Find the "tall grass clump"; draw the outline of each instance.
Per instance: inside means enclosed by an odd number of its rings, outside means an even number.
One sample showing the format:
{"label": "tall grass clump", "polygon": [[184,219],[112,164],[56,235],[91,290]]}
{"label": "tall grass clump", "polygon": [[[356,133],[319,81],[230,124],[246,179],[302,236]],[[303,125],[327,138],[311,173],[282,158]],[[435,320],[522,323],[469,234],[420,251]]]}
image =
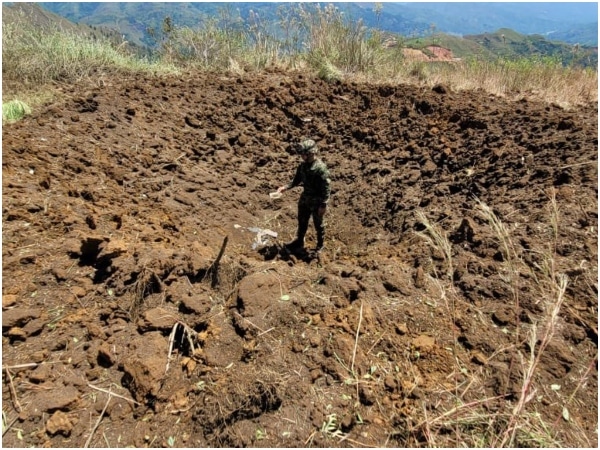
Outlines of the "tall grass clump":
{"label": "tall grass clump", "polygon": [[278,8],[279,23],[264,21],[255,11],[250,11],[248,18],[244,19],[227,7],[221,8],[218,17],[205,17],[197,27],[163,27],[162,41],[158,49],[158,54],[163,61],[181,66],[197,68],[210,71],[230,70],[233,65],[253,70],[276,66],[288,68],[311,67],[319,77],[327,80],[340,79],[344,73],[367,73],[386,66],[381,58],[385,55],[380,33],[366,28],[361,21],[350,20],[334,5],[322,6],[300,4]]}
{"label": "tall grass clump", "polygon": [[449,240],[446,232],[445,232],[436,224],[431,223],[424,213],[421,211],[417,211],[416,216],[420,223],[422,223],[425,227],[425,231],[416,233],[427,242],[430,247],[438,251],[443,257],[446,267],[446,276],[448,280],[452,280],[454,270],[452,256],[452,246]]}
{"label": "tall grass clump", "polygon": [[367,28],[361,20],[356,20],[347,16],[335,6],[331,4],[323,7],[306,4],[300,4],[292,11],[296,18],[294,33],[302,44],[301,50],[310,66],[320,71],[328,64],[335,67],[343,73],[370,75],[393,72],[396,65],[402,61],[401,53],[386,49],[381,31]]}
{"label": "tall grass clump", "polygon": [[163,23],[163,39],[158,48],[157,53],[161,61],[183,68],[199,69],[205,71],[227,71],[236,68],[251,70],[259,70],[272,66],[278,65],[280,61],[280,43],[273,35],[272,24],[266,23],[259,17],[258,13],[251,11],[247,21],[238,16],[229,7],[219,8],[219,17],[205,17],[198,26],[193,28],[187,27],[166,27]]}
{"label": "tall grass clump", "polygon": [[202,26],[197,29],[192,29],[188,27],[176,28],[169,32],[165,40],[157,51],[159,58],[163,61],[185,67],[193,67],[203,70],[223,71],[228,69],[232,60],[238,60],[247,46],[246,36],[238,30],[230,30],[219,26],[218,19],[214,18],[209,18],[204,21]]}

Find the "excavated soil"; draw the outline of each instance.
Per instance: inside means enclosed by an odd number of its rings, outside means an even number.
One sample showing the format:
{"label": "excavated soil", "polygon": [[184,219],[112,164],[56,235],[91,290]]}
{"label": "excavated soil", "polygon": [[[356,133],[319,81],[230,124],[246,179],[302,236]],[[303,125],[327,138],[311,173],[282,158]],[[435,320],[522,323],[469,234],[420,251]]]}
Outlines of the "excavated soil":
{"label": "excavated soil", "polygon": [[[328,83],[302,75],[275,72],[249,76],[192,75],[176,79],[102,78],[94,85],[64,87],[61,99],[19,122],[2,126],[2,276],[3,447],[361,447],[485,445],[597,447],[597,151],[597,104],[569,109],[526,100],[513,101],[478,92],[451,92],[448,88]],[[319,257],[310,251],[315,239],[311,224],[305,253],[287,254],[281,246],[294,238],[298,188],[273,201],[268,194],[290,180],[299,161],[291,146],[304,136],[316,139],[333,177],[326,248]]]}

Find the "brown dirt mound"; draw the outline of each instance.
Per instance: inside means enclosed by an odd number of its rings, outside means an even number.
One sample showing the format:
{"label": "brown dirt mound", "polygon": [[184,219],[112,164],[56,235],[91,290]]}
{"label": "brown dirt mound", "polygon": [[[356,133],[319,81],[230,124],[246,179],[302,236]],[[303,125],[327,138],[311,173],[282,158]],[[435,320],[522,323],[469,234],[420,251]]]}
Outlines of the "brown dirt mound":
{"label": "brown dirt mound", "polygon": [[[65,100],[3,130],[3,410],[8,429],[3,435],[3,447],[161,446],[192,447],[418,446],[429,445],[544,445],[597,446],[597,104],[572,110],[524,100],[514,103],[479,92],[454,93],[440,85],[431,90],[402,85],[329,84],[306,76],[274,73],[244,77],[195,74],[178,79],[116,79],[65,89]],[[305,136],[317,139],[334,181],[324,256],[282,254],[281,244],[294,238],[297,190],[272,201],[267,194],[290,179],[298,161],[291,144]],[[273,230],[279,235],[258,246],[256,228]],[[540,355],[529,386],[524,386],[532,353]],[[430,245],[436,230],[447,237],[445,247]],[[563,301],[559,315],[552,321],[552,306]],[[489,206],[494,215],[484,213],[477,200]],[[500,219],[496,233],[488,218]],[[558,273],[569,277],[563,290]],[[522,406],[520,417],[507,414]]]}

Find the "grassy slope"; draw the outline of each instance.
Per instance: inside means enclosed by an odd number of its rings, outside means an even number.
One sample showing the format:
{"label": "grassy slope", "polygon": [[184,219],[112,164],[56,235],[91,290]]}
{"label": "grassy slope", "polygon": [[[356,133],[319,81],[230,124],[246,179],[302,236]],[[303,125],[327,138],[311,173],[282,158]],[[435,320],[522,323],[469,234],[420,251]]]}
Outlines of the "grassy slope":
{"label": "grassy slope", "polygon": [[75,23],[62,16],[41,8],[35,4],[31,3],[15,3],[10,6],[2,4],[2,19],[3,23],[18,23],[23,20],[36,26],[36,27],[48,29],[53,28],[75,33],[80,33],[86,35],[94,35],[98,37],[120,38],[120,34],[108,29],[92,27],[84,23]]}
{"label": "grassy slope", "polygon": [[598,43],[598,26],[597,22],[592,24],[586,24],[574,27],[567,30],[549,33],[546,37],[552,40],[573,43],[578,43],[584,46],[597,47]]}

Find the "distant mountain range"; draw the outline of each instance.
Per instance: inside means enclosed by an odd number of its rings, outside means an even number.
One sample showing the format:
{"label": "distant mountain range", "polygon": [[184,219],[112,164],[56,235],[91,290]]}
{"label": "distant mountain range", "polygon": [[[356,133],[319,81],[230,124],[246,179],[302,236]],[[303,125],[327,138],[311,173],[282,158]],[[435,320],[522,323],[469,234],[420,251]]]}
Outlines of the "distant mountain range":
{"label": "distant mountain range", "polygon": [[[474,55],[484,59],[530,57],[549,57],[568,65],[574,64],[594,68],[598,67],[597,45],[588,43],[597,41],[597,24],[573,25],[586,18],[583,11],[597,11],[597,5],[589,3],[557,4],[528,3],[492,4],[484,15],[483,3],[470,4],[469,14],[458,14],[455,4],[431,3],[387,3],[381,4],[388,14],[376,10],[373,3],[335,3],[349,17],[360,18],[367,25],[402,37],[402,45],[427,54],[435,44],[449,50],[452,58],[468,58]],[[27,3],[4,2],[2,6],[2,23],[8,23],[27,20],[37,27],[55,27],[87,35],[103,36],[118,44],[126,40],[131,50],[145,55],[149,54],[157,41],[149,36],[148,29],[160,30],[167,16],[175,26],[198,27],[207,16],[216,16],[223,20],[239,17],[245,20],[251,12],[257,13],[264,23],[278,23],[282,5],[289,7],[291,3]],[[439,22],[425,22],[419,15],[427,15],[438,6]],[[531,13],[534,5],[540,15],[534,20],[524,21],[516,12]],[[495,32],[468,33],[479,22],[479,27],[487,28],[483,24],[494,24]],[[537,21],[539,27],[535,30],[551,30],[532,34],[515,31],[521,22],[530,31]],[[551,24],[556,26],[560,12],[566,15],[570,11],[569,18],[561,23],[562,28],[550,29]],[[518,25],[513,28],[495,27],[500,22]],[[587,18],[596,20],[597,16]],[[305,5],[314,7],[314,3]]]}
{"label": "distant mountain range", "polygon": [[[415,22],[433,23],[438,31],[456,35],[479,34],[494,32],[501,28],[511,29],[522,34],[539,34],[549,38],[553,34],[576,39],[564,42],[583,45],[597,46],[598,22],[598,3],[580,2],[487,2],[473,3],[451,2],[408,2],[406,3],[384,3],[383,8],[390,14],[403,17]],[[582,28],[582,39],[570,32]],[[594,30],[593,36],[588,35],[590,28]]]}
{"label": "distant mountain range", "polygon": [[[381,12],[376,12],[376,3],[340,3],[334,5],[351,17],[362,19],[367,26],[411,37],[426,36],[433,31],[441,33],[454,34],[459,36],[494,32],[502,28],[510,29],[523,34],[539,34],[549,39],[584,46],[596,47],[598,40],[598,4],[594,2],[506,2],[502,3],[416,2],[381,3]],[[276,2],[208,2],[204,3],[192,2],[114,2],[41,2],[37,4],[48,10],[77,23],[113,28],[125,35],[128,40],[137,44],[150,44],[146,31],[149,27],[158,28],[165,17],[169,16],[175,25],[192,27],[200,22],[202,17],[217,15],[224,7],[246,19],[252,9],[265,21],[278,19],[278,9],[294,3]]]}

